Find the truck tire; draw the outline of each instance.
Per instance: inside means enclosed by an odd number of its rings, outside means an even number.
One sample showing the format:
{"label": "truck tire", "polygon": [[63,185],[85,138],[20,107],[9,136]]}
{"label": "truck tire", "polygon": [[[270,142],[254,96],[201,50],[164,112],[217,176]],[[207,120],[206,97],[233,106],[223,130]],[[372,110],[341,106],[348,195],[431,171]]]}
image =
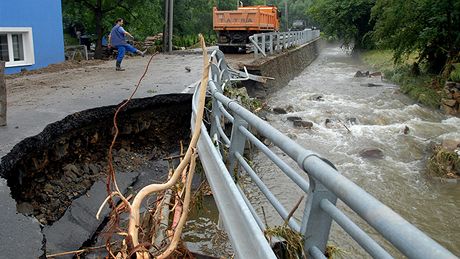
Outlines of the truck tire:
{"label": "truck tire", "polygon": [[229,54],[238,53],[239,48],[234,46],[219,46],[219,50],[220,50],[224,53]]}

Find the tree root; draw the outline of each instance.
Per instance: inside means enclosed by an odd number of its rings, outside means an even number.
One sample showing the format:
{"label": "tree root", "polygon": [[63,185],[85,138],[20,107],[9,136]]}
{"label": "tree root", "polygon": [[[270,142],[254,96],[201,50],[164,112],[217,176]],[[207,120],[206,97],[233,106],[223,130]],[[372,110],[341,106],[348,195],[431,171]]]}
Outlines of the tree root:
{"label": "tree root", "polygon": [[[184,173],[185,185],[183,191],[185,191],[185,195],[182,207],[182,212],[173,233],[169,246],[154,258],[167,258],[175,251],[180,241],[181,234],[187,218],[190,206],[191,196],[191,184],[195,169],[197,154],[196,147],[201,131],[201,125],[202,125],[206,94],[210,65],[203,36],[200,33],[200,40],[203,52],[204,68],[200,85],[198,111],[197,111],[193,134],[188,148],[180,163],[166,183],[147,185],[140,190],[131,203],[120,192],[116,183],[115,175],[111,163],[111,152],[118,130],[116,123],[116,116],[119,110],[126,105],[133,95],[118,109],[114,117],[115,136],[109,151],[109,173],[107,185],[108,193],[110,193],[106,199],[102,204],[97,214],[98,219],[100,212],[105,204],[109,202],[114,209],[112,198],[117,195],[123,202],[125,211],[129,212],[129,218],[127,235],[124,241],[127,249],[117,254],[117,258],[125,258],[135,254],[137,258],[150,258],[151,255],[145,247],[153,245],[149,243],[147,244],[139,242],[140,215],[140,208],[143,200],[150,194],[173,188],[180,176]],[[115,186],[115,191],[111,193],[110,188],[111,183]],[[108,243],[107,249],[111,256],[114,256]],[[117,217],[120,212],[115,207],[115,215],[111,217]],[[182,194],[177,194],[180,200]],[[162,205],[169,206],[169,203]]]}

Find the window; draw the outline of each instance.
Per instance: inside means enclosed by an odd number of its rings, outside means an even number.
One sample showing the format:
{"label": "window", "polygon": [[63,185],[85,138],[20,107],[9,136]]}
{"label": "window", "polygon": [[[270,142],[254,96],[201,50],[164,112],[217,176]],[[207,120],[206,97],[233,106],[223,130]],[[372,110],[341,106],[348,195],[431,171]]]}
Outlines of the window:
{"label": "window", "polygon": [[0,27],[0,60],[6,62],[6,67],[22,66],[34,64],[34,52],[32,34],[32,28],[28,27],[27,28],[19,27]]}

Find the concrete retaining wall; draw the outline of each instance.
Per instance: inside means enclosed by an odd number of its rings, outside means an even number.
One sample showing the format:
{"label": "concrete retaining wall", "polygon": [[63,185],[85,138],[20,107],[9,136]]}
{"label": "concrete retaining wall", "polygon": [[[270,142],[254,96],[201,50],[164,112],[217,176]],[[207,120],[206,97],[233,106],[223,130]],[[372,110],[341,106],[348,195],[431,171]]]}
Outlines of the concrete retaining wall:
{"label": "concrete retaining wall", "polygon": [[265,84],[252,81],[244,81],[244,85],[247,89],[249,96],[254,97],[264,98],[269,94],[288,84],[288,82],[300,74],[309,64],[315,60],[319,53],[321,42],[320,38],[309,43],[274,56],[270,56],[265,58],[259,59],[250,64],[246,64],[249,73],[253,74],[266,76],[275,78],[274,80],[270,80]]}

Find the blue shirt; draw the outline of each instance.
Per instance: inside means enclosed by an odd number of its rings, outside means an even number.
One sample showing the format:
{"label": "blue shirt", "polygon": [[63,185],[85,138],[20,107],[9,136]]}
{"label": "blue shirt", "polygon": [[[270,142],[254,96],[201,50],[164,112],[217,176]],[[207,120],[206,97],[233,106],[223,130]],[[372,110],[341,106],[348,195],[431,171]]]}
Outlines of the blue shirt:
{"label": "blue shirt", "polygon": [[128,44],[127,43],[125,37],[125,33],[126,31],[120,25],[116,24],[112,29],[110,34],[111,36],[111,45],[115,46]]}

